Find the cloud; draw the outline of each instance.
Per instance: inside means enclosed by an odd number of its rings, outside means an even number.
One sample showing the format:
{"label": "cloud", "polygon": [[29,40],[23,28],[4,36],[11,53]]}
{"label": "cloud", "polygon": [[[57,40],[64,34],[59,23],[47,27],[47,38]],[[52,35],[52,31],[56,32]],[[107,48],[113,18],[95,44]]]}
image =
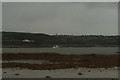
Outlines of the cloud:
{"label": "cloud", "polygon": [[86,2],[80,3],[28,3],[23,3],[17,2],[15,3],[3,3],[3,30],[12,31],[18,31],[37,32],[42,32],[52,34],[58,33],[59,34],[104,34],[106,35],[117,34],[118,28],[117,21],[118,16],[117,7],[117,3],[84,3]]}

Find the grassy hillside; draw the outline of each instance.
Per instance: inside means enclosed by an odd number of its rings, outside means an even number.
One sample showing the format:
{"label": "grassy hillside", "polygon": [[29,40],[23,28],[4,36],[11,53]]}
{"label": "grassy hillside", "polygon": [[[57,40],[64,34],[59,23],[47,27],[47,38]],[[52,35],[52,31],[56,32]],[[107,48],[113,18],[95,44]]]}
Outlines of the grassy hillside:
{"label": "grassy hillside", "polygon": [[57,45],[59,45],[61,47],[86,47],[101,46],[117,46],[118,44],[118,37],[120,36],[111,36],[95,35],[82,35],[78,36],[70,35],[50,35],[41,33],[35,34],[37,33],[30,33],[14,32],[2,32],[2,37],[3,47],[51,47]]}

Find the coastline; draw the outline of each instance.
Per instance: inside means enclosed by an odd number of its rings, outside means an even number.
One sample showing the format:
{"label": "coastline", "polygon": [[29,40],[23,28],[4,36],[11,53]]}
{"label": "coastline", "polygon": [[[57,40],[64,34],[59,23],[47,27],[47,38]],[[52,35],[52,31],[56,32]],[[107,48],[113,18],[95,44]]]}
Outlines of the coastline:
{"label": "coastline", "polygon": [[[9,45],[11,46],[7,45],[3,45],[2,48],[52,48],[54,46],[43,46],[39,47],[33,46],[24,46],[26,45],[22,46],[15,46],[11,45],[13,46]],[[67,46],[69,47],[63,46],[59,46],[59,48],[70,48],[68,47],[78,48],[81,47],[79,48],[84,47],[119,47],[120,45],[96,45],[90,46],[92,45],[88,46],[82,46],[84,45],[80,46]]]}

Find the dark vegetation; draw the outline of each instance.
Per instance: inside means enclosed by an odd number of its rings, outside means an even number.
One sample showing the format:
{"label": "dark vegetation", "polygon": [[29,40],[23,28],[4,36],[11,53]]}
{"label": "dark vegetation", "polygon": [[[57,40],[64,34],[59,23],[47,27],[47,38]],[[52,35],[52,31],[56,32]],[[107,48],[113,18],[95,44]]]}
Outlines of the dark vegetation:
{"label": "dark vegetation", "polygon": [[2,67],[5,68],[11,68],[9,67],[13,68],[17,67],[24,68],[40,70],[45,70],[58,69],[71,68],[75,68],[77,69],[79,67],[97,68],[110,68],[116,66],[118,66],[118,54],[110,55],[98,55],[94,54],[78,55],[72,55],[74,54],[68,55],[63,54],[51,53],[28,53],[30,54],[22,53],[3,53],[2,58],[4,60],[46,60],[50,62],[53,62],[53,64],[45,63],[41,64],[37,64],[21,63],[13,63],[15,62],[7,63],[2,63]]}
{"label": "dark vegetation", "polygon": [[[56,45],[59,45],[61,47],[88,47],[103,46],[118,46],[118,40],[119,36],[118,35],[114,36],[110,36],[96,35],[79,35],[81,36],[73,35],[51,35],[39,33],[30,33],[14,32],[2,32],[2,37],[3,47],[52,47]],[[25,42],[22,40],[30,40],[30,42]]]}

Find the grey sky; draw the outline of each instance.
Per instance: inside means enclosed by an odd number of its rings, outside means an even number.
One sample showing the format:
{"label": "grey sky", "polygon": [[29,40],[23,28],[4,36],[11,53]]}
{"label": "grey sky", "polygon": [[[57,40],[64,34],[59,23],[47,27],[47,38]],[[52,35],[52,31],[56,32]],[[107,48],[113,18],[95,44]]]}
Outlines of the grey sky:
{"label": "grey sky", "polygon": [[2,31],[2,3],[0,1],[0,31]]}
{"label": "grey sky", "polygon": [[25,3],[16,2],[12,3],[6,2],[7,3],[3,3],[2,9],[3,13],[3,16],[2,21],[3,21],[2,25],[3,30],[8,31],[15,31],[34,32],[42,33],[55,34],[75,34],[79,35],[84,34],[98,34],[111,35],[118,34],[118,20],[117,3],[107,3],[109,2],[103,3],[92,3],[94,2],[88,3],[89,2],[83,3],[84,2],[78,3],[73,2],[69,3],[44,3],[40,2],[36,3],[30,2]]}
{"label": "grey sky", "polygon": [[0,0],[3,2],[119,2],[119,0]]}

